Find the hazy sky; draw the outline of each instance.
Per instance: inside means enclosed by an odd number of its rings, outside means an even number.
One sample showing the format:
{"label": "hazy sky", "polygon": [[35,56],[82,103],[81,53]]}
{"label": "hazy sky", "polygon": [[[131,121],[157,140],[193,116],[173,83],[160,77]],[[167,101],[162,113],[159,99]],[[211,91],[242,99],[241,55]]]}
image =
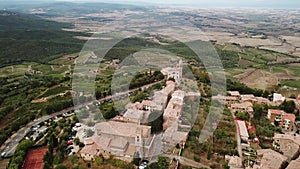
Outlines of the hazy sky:
{"label": "hazy sky", "polygon": [[287,7],[300,8],[300,0],[68,0],[71,1],[87,1],[110,2],[108,1],[113,2],[113,1],[118,2],[131,2],[140,3],[142,4],[146,2],[148,3],[165,4],[171,4],[190,5],[201,5],[222,6],[234,6],[238,7],[239,6],[244,7],[248,6],[257,7]]}
{"label": "hazy sky", "polygon": [[24,4],[24,2],[33,1],[46,1],[50,2],[59,1],[63,1],[84,2],[110,2],[127,3],[131,3],[144,5],[147,3],[151,3],[164,5],[168,5],[172,4],[173,5],[200,6],[221,7],[251,7],[272,8],[299,8],[300,10],[300,0],[0,0],[0,3],[3,2],[22,1]]}

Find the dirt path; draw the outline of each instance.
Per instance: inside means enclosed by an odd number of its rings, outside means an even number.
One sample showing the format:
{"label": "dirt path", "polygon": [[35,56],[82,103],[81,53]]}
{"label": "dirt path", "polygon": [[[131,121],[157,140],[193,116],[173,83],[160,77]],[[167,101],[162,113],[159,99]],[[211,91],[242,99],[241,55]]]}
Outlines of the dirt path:
{"label": "dirt path", "polygon": [[171,159],[171,160],[175,159],[179,161],[179,163],[183,165],[192,167],[197,168],[203,168],[212,169],[208,166],[203,164],[187,158],[181,156],[173,155],[163,155],[165,156]]}

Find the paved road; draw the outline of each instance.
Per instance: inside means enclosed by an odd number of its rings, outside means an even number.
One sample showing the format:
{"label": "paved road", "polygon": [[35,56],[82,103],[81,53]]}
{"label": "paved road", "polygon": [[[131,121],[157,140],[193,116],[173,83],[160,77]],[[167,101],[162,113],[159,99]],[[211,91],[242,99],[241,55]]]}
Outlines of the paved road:
{"label": "paved road", "polygon": [[[88,102],[83,104],[82,104],[62,110],[53,114],[41,117],[41,118],[36,119],[33,121],[29,123],[24,127],[19,130],[10,137],[4,144],[5,145],[1,152],[6,152],[5,158],[6,157],[11,157],[14,153],[18,144],[26,135],[30,130],[31,127],[36,125],[53,117],[59,115],[78,109],[85,106],[89,105],[92,102]],[[161,82],[162,81],[158,81],[144,86],[126,91],[105,97],[98,100],[100,102],[107,100],[109,100],[115,97],[116,97],[128,94],[137,90],[147,88],[152,86]]]}

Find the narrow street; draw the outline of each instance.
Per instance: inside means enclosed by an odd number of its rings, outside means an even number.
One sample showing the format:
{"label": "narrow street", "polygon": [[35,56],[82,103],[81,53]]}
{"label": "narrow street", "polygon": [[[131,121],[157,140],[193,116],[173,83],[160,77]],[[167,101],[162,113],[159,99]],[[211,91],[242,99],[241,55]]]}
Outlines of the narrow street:
{"label": "narrow street", "polygon": [[236,129],[236,133],[237,145],[238,153],[240,158],[243,158],[242,150],[241,145],[241,140],[239,132],[238,126],[235,120],[236,119],[236,115],[235,117],[234,112],[231,111],[233,119],[235,123]]}

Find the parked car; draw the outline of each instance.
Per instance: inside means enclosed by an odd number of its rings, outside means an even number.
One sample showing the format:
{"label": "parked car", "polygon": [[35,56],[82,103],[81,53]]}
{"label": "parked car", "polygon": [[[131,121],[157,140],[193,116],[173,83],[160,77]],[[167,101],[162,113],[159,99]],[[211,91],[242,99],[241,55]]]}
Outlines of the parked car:
{"label": "parked car", "polygon": [[68,151],[66,150],[71,150],[75,148],[71,145],[72,146],[69,146],[64,150]]}
{"label": "parked car", "polygon": [[67,143],[67,145],[73,145],[73,141],[69,140]]}
{"label": "parked car", "polygon": [[147,166],[149,162],[148,160],[142,160],[140,166],[139,164],[139,168],[137,169],[145,169]]}
{"label": "parked car", "polygon": [[5,157],[6,156],[6,152],[2,152],[1,155],[1,157]]}

